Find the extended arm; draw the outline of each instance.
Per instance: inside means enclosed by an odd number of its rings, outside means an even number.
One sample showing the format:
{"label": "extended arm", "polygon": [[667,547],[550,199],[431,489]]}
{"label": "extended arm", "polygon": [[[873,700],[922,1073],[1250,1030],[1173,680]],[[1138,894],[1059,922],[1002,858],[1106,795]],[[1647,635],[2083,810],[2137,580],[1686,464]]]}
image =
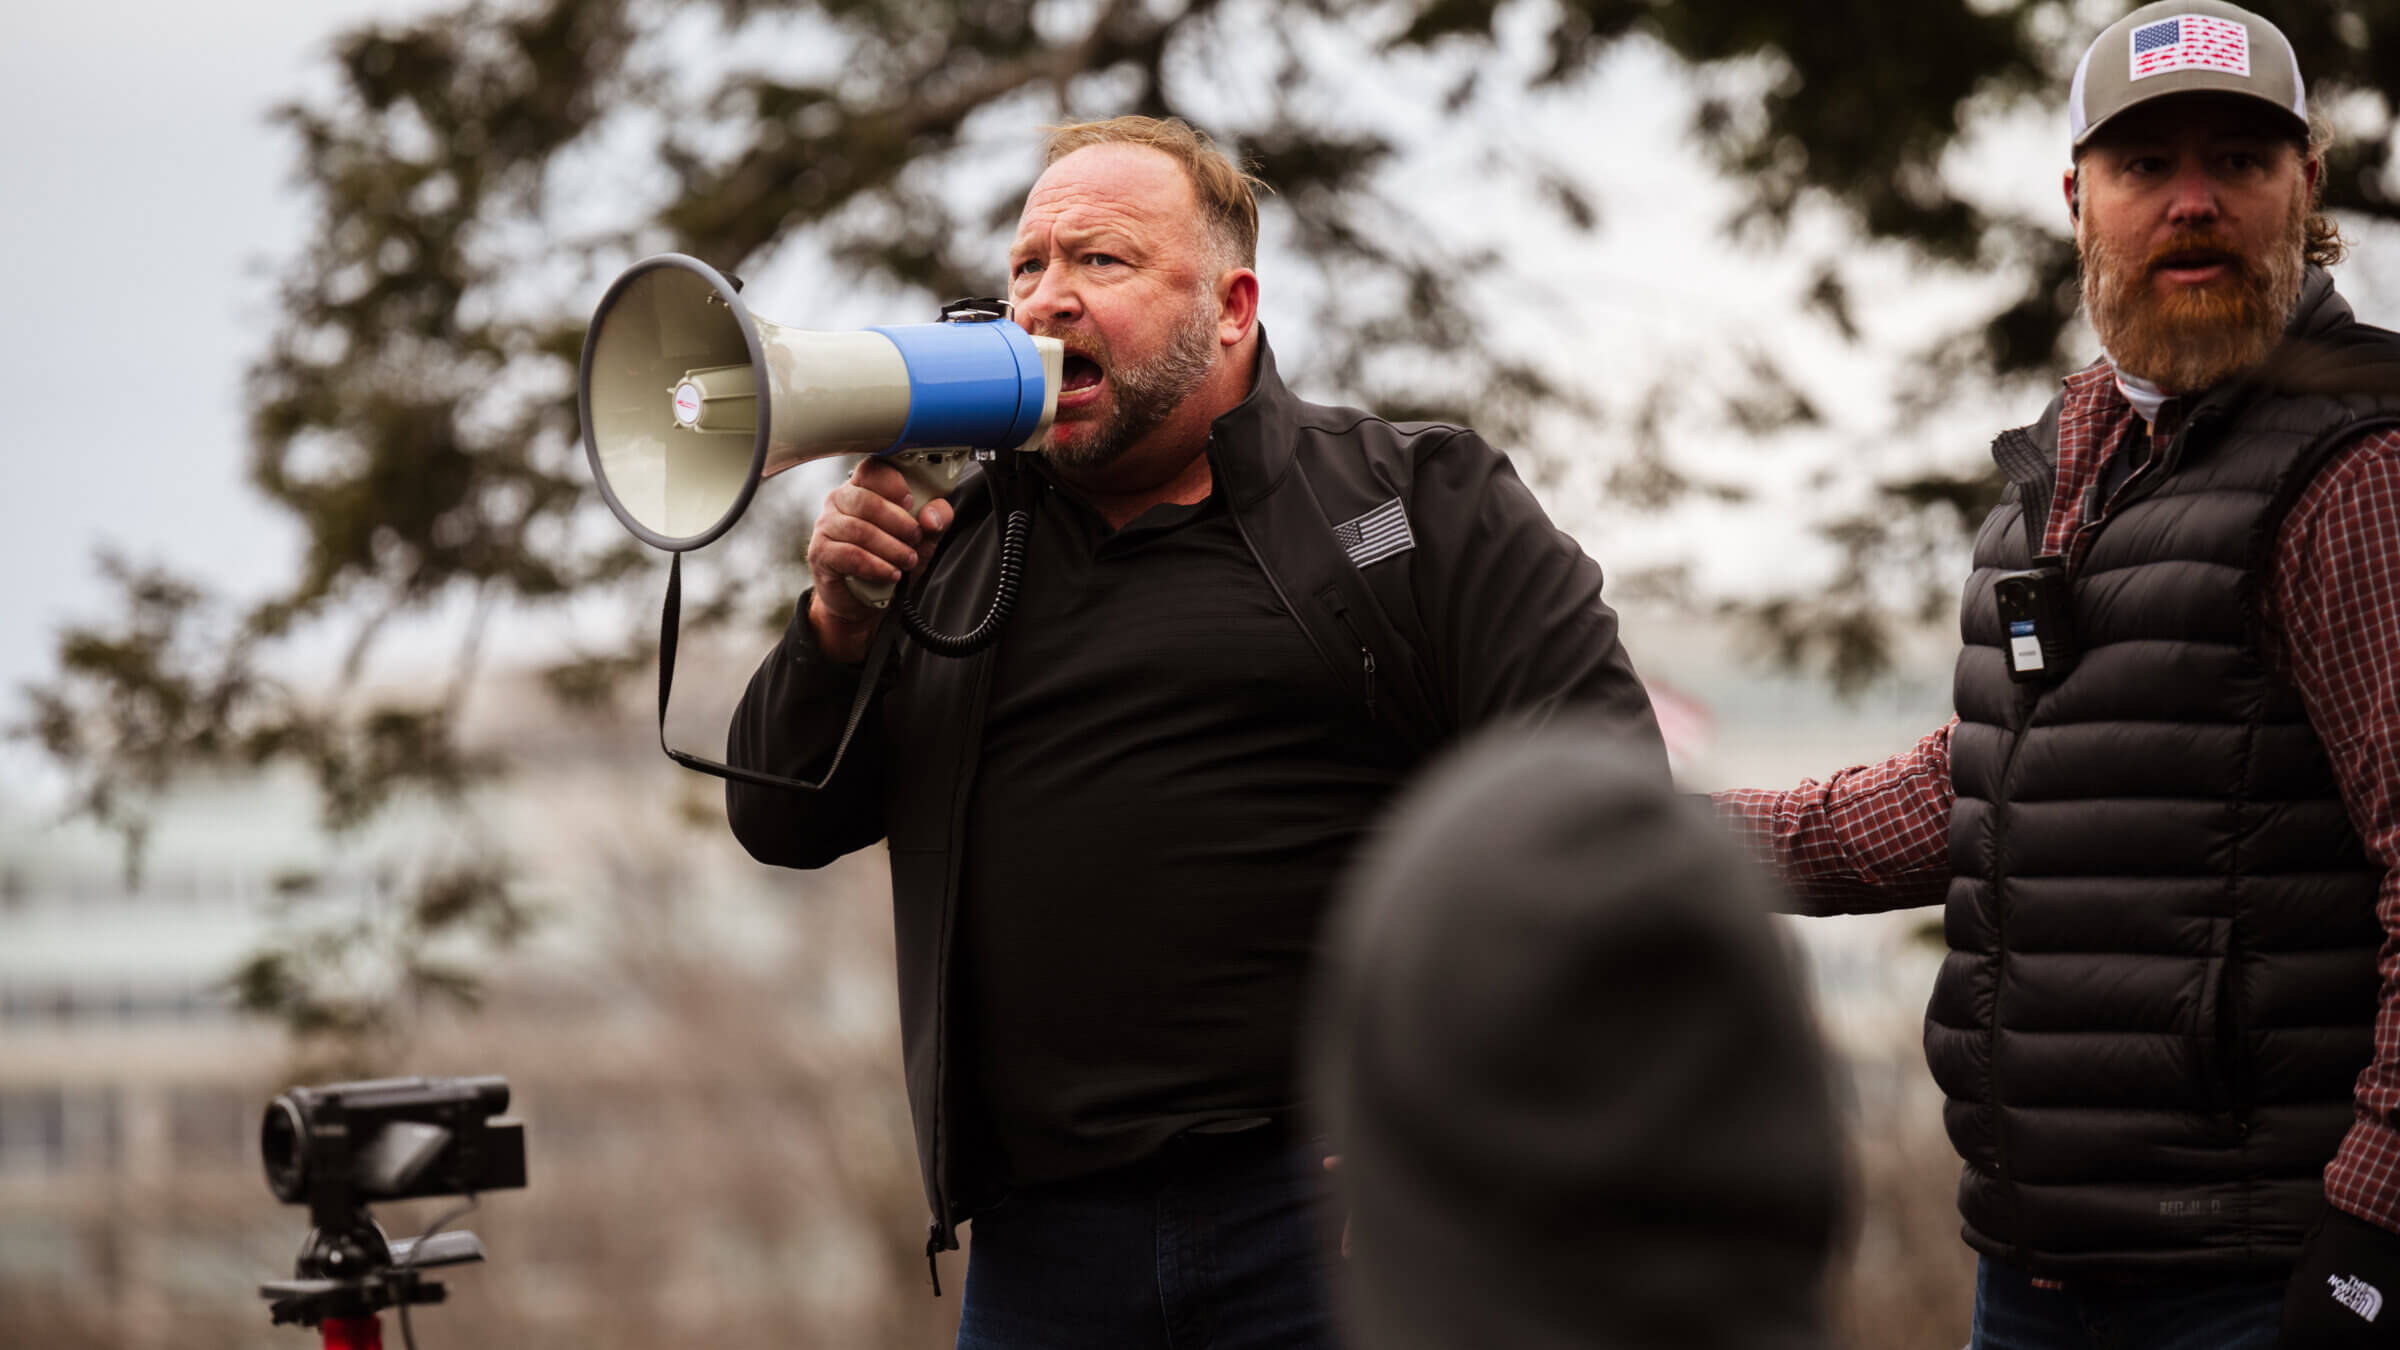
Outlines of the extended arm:
{"label": "extended arm", "polygon": [[1955,719],[1904,752],[1877,764],[1844,769],[1823,782],[1807,780],[1790,790],[1736,789],[1713,794],[1719,814],[1757,860],[1783,878],[1799,912],[1813,914],[1866,913],[1940,902],[1950,877],[1947,830],[1955,797],[1949,773],[1949,740]]}

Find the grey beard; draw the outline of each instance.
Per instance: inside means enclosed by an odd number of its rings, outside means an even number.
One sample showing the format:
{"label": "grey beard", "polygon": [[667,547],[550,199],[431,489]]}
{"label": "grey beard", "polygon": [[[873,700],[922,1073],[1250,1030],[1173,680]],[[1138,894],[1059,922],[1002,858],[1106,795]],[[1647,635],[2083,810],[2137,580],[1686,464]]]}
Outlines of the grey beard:
{"label": "grey beard", "polygon": [[2146,259],[2122,257],[2091,234],[2082,249],[2082,288],[2086,311],[2115,369],[2150,382],[2171,394],[2196,394],[2260,363],[2274,349],[2295,313],[2305,278],[2305,195],[2296,198],[2284,235],[2258,260],[2243,258],[2232,295],[2195,302],[2161,298],[2149,289]]}
{"label": "grey beard", "polygon": [[1053,436],[1044,448],[1054,464],[1069,470],[1087,470],[1105,466],[1172,415],[1208,376],[1218,355],[1215,308],[1207,291],[1197,294],[1184,322],[1174,332],[1167,348],[1146,362],[1123,366],[1111,364],[1106,377],[1114,387],[1114,407],[1106,422],[1084,444],[1061,449]]}

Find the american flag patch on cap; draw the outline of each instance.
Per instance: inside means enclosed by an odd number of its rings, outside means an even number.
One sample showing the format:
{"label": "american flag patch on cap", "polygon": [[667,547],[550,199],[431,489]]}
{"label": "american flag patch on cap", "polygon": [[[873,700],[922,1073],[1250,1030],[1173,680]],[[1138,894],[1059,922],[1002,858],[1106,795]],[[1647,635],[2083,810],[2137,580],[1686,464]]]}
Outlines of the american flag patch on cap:
{"label": "american flag patch on cap", "polygon": [[2193,69],[2214,70],[2247,77],[2250,73],[2248,28],[2240,22],[2198,15],[2185,15],[2134,28],[2130,43],[2130,78],[2136,80],[2177,70]]}
{"label": "american flag patch on cap", "polygon": [[1414,540],[1400,498],[1396,498],[1352,520],[1335,526],[1334,534],[1354,565],[1361,568],[1413,548]]}

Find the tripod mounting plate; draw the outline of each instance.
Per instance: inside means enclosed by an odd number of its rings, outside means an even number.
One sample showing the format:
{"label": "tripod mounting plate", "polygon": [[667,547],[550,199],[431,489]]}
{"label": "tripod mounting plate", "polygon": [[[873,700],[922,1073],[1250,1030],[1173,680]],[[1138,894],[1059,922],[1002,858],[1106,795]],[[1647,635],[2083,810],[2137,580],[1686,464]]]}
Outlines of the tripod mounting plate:
{"label": "tripod mounting plate", "polygon": [[294,1279],[262,1283],[259,1294],[269,1301],[272,1323],[315,1325],[329,1318],[362,1318],[391,1307],[439,1303],[446,1299],[446,1287],[422,1274],[429,1269],[484,1261],[486,1253],[477,1235],[464,1230],[439,1233],[420,1238],[393,1240],[384,1246],[390,1257],[352,1275],[330,1277],[312,1273],[324,1269],[322,1245],[314,1233],[304,1247],[300,1273]]}

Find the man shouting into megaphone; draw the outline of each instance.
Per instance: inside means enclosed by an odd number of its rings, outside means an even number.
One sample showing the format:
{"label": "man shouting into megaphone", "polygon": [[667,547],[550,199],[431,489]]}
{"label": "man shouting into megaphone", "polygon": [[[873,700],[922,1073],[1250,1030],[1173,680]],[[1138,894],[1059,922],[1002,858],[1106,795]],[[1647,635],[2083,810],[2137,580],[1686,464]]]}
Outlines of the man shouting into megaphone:
{"label": "man shouting into megaphone", "polygon": [[[932,1217],[928,1258],[973,1219],[962,1347],[1320,1346],[1334,1343],[1324,1279],[1324,1160],[1297,1116],[1296,1042],[1323,909],[1337,877],[1403,779],[1438,748],[1480,725],[1574,707],[1617,724],[1667,772],[1646,695],[1622,649],[1597,566],[1551,523],[1502,455],[1457,425],[1403,424],[1299,400],[1284,385],[1258,322],[1256,180],[1185,123],[1130,117],[1055,129],[1010,250],[1010,298],[1025,329],[1063,342],[1068,357],[1042,455],[1016,616],[996,646],[959,660],[899,645],[829,784],[819,793],[730,784],[732,829],[761,861],[807,868],[888,839],[909,1092]],[[807,552],[813,586],[733,718],[727,759],[745,768],[811,779],[833,763],[885,612],[857,600],[846,580],[909,581],[920,612],[938,625],[967,626],[996,586],[1001,554],[989,493],[974,479],[950,501],[918,502],[891,465],[871,458],[827,498]]]}

